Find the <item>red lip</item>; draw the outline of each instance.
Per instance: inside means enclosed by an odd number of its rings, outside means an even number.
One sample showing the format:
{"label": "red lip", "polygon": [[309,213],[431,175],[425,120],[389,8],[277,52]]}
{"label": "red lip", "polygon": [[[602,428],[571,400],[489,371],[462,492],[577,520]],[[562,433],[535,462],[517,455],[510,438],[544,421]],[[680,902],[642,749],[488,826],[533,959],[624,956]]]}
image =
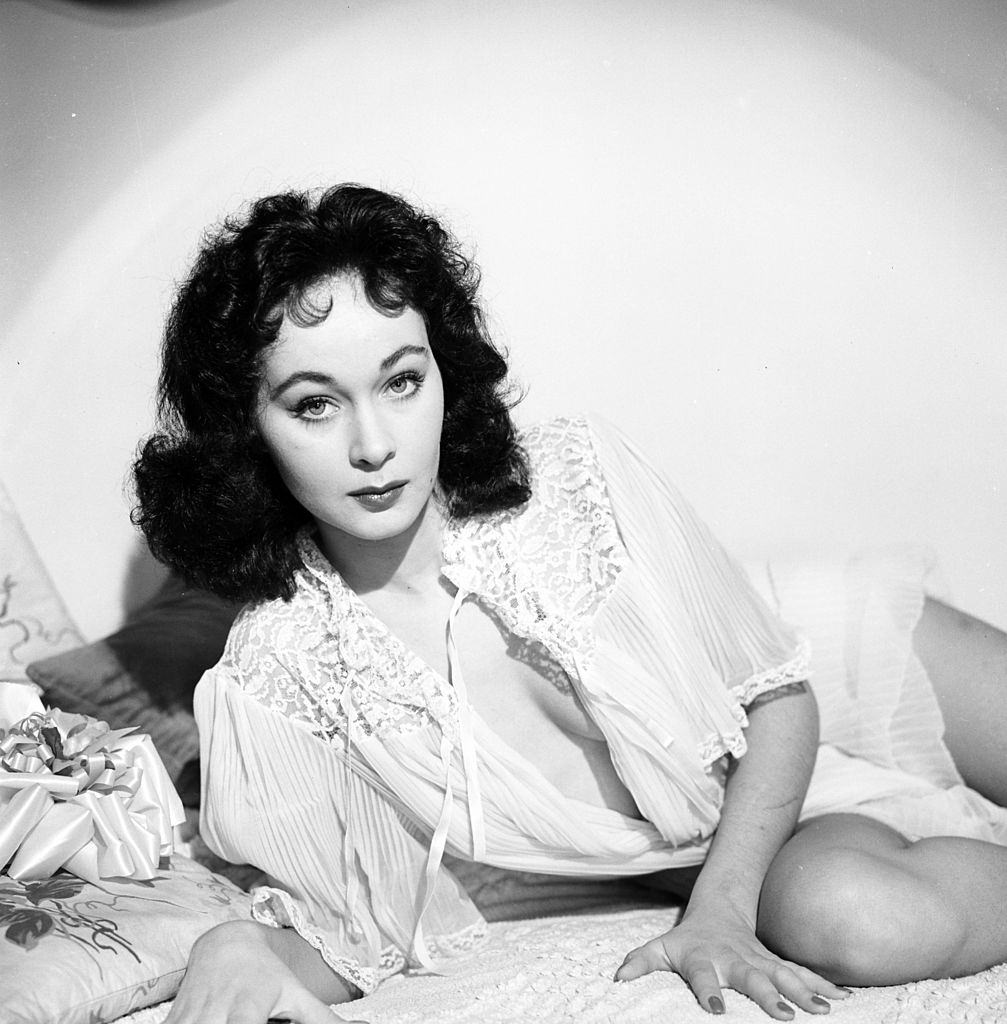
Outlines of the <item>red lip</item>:
{"label": "red lip", "polygon": [[389,484],[382,488],[377,487],[361,489],[351,494],[352,499],[370,513],[379,513],[390,509],[398,503],[404,492],[406,482]]}
{"label": "red lip", "polygon": [[352,492],[348,492],[350,496],[355,497],[365,495],[382,495],[399,488],[405,485],[406,481],[396,481],[380,487],[376,487],[362,488]]}

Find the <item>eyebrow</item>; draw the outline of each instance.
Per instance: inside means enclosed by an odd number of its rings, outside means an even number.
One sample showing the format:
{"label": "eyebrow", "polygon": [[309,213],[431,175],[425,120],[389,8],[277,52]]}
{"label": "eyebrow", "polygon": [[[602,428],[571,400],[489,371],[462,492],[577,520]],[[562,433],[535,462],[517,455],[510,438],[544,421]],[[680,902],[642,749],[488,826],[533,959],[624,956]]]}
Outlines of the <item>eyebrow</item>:
{"label": "eyebrow", "polygon": [[385,358],[380,365],[381,371],[386,371],[396,364],[404,356],[412,354],[425,356],[429,355],[429,350],[427,347],[411,344],[405,344]]}
{"label": "eyebrow", "polygon": [[[300,383],[312,383],[332,387],[337,383],[333,377],[317,371],[306,371],[294,372],[269,391],[269,399],[274,400],[287,390]],[[391,368],[407,355],[430,356],[430,351],[427,347],[411,344],[406,344],[401,346],[382,360],[379,368],[381,372],[385,372]]]}
{"label": "eyebrow", "polygon": [[277,385],[269,390],[269,401],[276,399],[287,390],[300,383],[312,383],[332,387],[335,383],[334,379],[323,373],[312,371],[299,371],[290,375]]}

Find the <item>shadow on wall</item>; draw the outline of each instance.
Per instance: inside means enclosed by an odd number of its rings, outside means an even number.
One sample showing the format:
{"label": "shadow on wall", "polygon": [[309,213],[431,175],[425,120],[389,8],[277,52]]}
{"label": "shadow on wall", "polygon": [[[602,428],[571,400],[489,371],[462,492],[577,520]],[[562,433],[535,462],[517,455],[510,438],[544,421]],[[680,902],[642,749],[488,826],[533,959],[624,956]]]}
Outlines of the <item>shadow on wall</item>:
{"label": "shadow on wall", "polygon": [[111,25],[133,25],[162,23],[178,18],[183,18],[197,11],[234,4],[238,0],[27,0],[30,6],[76,18],[87,23]]}
{"label": "shadow on wall", "polygon": [[[810,22],[818,23],[857,42],[860,46],[896,60],[909,71],[927,79],[972,112],[985,117],[1003,129],[1007,129],[1007,64],[1004,60],[1004,47],[1007,42],[1003,5],[996,0],[953,6],[920,4],[918,0],[891,0],[878,4],[853,3],[842,0],[773,0],[774,5]],[[968,40],[968,46],[960,45],[963,38]]]}
{"label": "shadow on wall", "polygon": [[122,613],[124,619],[150,600],[162,586],[168,575],[168,569],[153,557],[143,540],[138,538],[128,560],[121,593]]}
{"label": "shadow on wall", "polygon": [[[88,635],[107,633],[122,606],[139,603],[160,575],[129,523],[121,485],[137,439],[150,430],[157,337],[171,293],[203,228],[253,195],[348,177],[404,192],[441,213],[465,240],[476,240],[495,334],[511,351],[517,377],[531,386],[522,421],[587,409],[602,410],[655,455],[732,549],[743,555],[917,539],[938,548],[968,609],[1000,623],[1007,605],[1002,534],[1003,349],[1006,134],[984,112],[1005,84],[1003,62],[989,56],[1007,37],[1007,17],[982,0],[855,4],[850,0],[677,0],[571,0],[474,5],[461,0],[369,0],[100,2],[26,0],[6,8],[25,45],[13,47],[23,115],[6,157],[25,188],[6,201],[13,258],[3,286],[17,312],[0,344],[5,380],[0,422],[0,468],[62,593]],[[81,537],[102,538],[84,566]],[[44,218],[32,199],[48,197]]]}
{"label": "shadow on wall", "polygon": [[[888,0],[883,4],[868,4],[829,0],[772,0],[772,6],[784,9],[806,21],[819,23],[895,60],[913,72],[925,77],[970,108],[1007,128],[1007,63],[1002,62],[1003,20],[995,2],[983,6],[972,3],[958,7],[949,26],[947,8],[931,11],[929,17],[917,0]],[[89,23],[126,26],[161,23],[182,18],[203,10],[237,5],[240,0],[25,0],[32,6],[70,16]],[[973,44],[968,50],[948,45],[949,30],[968,36]],[[990,80],[988,67],[1001,67],[1000,77]],[[368,8],[376,6],[375,0],[364,0]],[[906,31],[907,22],[913,25],[911,33]]]}

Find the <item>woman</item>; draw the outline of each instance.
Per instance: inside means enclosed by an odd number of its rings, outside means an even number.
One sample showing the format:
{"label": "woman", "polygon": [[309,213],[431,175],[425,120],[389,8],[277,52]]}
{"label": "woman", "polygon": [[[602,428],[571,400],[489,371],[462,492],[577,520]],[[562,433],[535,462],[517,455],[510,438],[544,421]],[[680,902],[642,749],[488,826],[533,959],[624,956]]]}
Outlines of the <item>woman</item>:
{"label": "woman", "polygon": [[[147,442],[136,465],[139,521],[155,554],[193,581],[247,603],[219,665],[202,679],[196,700],[204,767],[203,836],[223,857],[255,863],[277,882],[255,893],[255,920],[222,925],[197,942],[170,1024],[263,1021],[275,1015],[313,1024],[332,1019],[325,1004],[346,1002],[408,964],[444,969],[481,939],[485,923],[443,858],[598,879],[632,875],[691,895],[679,926],[627,954],[615,977],[625,982],[653,970],[679,971],[709,1012],[724,1013],[724,987],[744,992],[776,1020],[827,1009],[851,985],[970,973],[1006,958],[1007,813],[951,779],[922,778],[823,746],[816,774],[817,714],[802,644],[770,612],[680,497],[612,427],[597,419],[554,421],[517,438],[508,413],[505,363],[489,341],[476,302],[476,273],[440,226],[398,198],[359,186],[338,186],[318,198],[292,193],[262,200],[207,241],[168,321],[160,395],[163,430]],[[1003,799],[1007,772],[964,719],[955,722],[974,777]],[[917,631],[918,649],[940,643],[952,613],[931,603]],[[959,701],[951,711],[971,716],[968,693],[941,671],[933,687]],[[942,763],[939,734],[922,737],[919,764]],[[1004,717],[1000,708],[983,723],[993,738]],[[993,637],[989,654],[1005,661],[1003,637]],[[900,711],[880,725],[894,736]]]}

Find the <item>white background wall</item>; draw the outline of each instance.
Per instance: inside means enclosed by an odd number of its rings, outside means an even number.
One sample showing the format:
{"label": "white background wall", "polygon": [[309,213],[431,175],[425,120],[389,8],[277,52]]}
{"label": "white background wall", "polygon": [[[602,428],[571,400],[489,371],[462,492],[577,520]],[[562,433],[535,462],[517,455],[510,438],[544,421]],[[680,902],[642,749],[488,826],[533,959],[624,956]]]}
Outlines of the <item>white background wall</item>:
{"label": "white background wall", "polygon": [[157,581],[128,522],[124,484],[133,448],[149,426],[162,316],[204,226],[255,194],[350,179],[400,191],[438,210],[479,253],[492,320],[529,392],[520,419],[596,408],[637,436],[740,555],[826,556],[866,542],[923,541],[936,548],[958,604],[1007,627],[1007,351],[1007,5],[994,0],[618,0],[351,0],[231,0],[117,4],[8,0],[0,7],[3,78],[2,311],[0,318],[0,475],[83,632],[98,637]]}

